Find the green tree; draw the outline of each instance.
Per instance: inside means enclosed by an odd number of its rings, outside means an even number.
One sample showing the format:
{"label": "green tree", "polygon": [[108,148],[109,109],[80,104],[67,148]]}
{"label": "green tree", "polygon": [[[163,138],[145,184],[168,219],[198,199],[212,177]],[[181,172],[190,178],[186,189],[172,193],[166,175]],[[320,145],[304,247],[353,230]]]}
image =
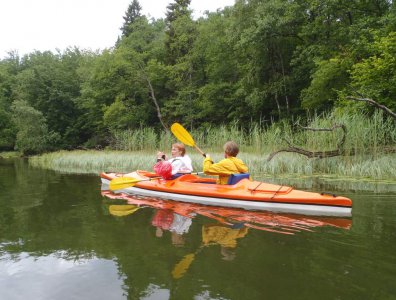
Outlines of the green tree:
{"label": "green tree", "polygon": [[81,100],[82,107],[89,113],[88,122],[100,139],[104,138],[109,130],[120,129],[127,129],[142,125],[157,125],[159,120],[156,115],[156,108],[153,102],[157,91],[162,92],[164,84],[156,82],[166,76],[162,74],[159,60],[163,59],[164,24],[162,20],[150,22],[143,16],[131,25],[131,33],[121,39],[116,49],[112,52],[106,51],[94,60],[90,73],[83,85]]}
{"label": "green tree", "polygon": [[168,96],[165,110],[168,116],[173,120],[183,120],[184,122],[192,124],[192,122],[195,118],[195,110],[194,108],[197,96],[197,69],[199,66],[195,64],[194,59],[192,55],[192,51],[197,33],[196,28],[196,23],[188,16],[182,16],[173,21],[172,25],[174,36],[172,44],[174,63],[167,65],[168,71],[168,82],[167,84],[173,92]]}
{"label": "green tree", "polygon": [[356,92],[367,97],[374,99],[378,102],[386,106],[394,111],[396,110],[396,32],[392,32],[384,37],[377,37],[375,42],[370,45],[370,56],[367,58],[353,65],[351,72],[352,82],[351,81],[352,92]]}
{"label": "green tree", "polygon": [[[190,26],[184,30],[180,30],[180,23],[175,21],[182,19],[185,20],[180,22],[184,24],[187,20],[185,19],[191,19],[191,12],[188,7],[189,7],[191,0],[176,0],[167,6],[166,19],[167,30],[166,31],[167,37],[165,42],[165,46],[167,53],[167,64],[173,65],[177,63],[177,60],[187,54],[191,48],[191,41],[194,37],[193,33],[187,34],[187,32],[191,30]],[[183,39],[183,43],[179,41]]]}
{"label": "green tree", "polygon": [[264,118],[268,119],[287,116],[293,107],[298,107],[298,92],[293,88],[294,84],[293,70],[291,63],[295,49],[301,44],[301,40],[298,36],[303,19],[302,8],[298,2],[293,2],[280,0],[239,2],[234,7],[233,16],[234,20],[230,32],[233,48],[236,54],[239,75],[236,94],[240,100],[238,111],[241,119],[247,120],[253,116],[254,119]]}
{"label": "green tree", "polygon": [[123,26],[120,28],[122,32],[122,36],[125,37],[129,35],[132,31],[133,29],[131,26],[135,21],[141,17],[141,11],[142,7],[140,5],[138,0],[133,0],[131,4],[129,4],[129,5],[124,17],[123,16],[124,21]]}
{"label": "green tree", "polygon": [[302,91],[302,106],[307,109],[314,108],[320,110],[330,110],[334,105],[334,103],[338,97],[338,92],[346,87],[349,81],[349,75],[348,71],[351,66],[351,60],[347,58],[333,58],[328,60],[319,62],[317,64],[317,69],[312,76],[312,80],[310,86]]}
{"label": "green tree", "polygon": [[59,134],[48,130],[45,118],[41,112],[35,109],[23,100],[15,100],[12,106],[13,112],[13,120],[17,129],[15,149],[26,155],[41,153],[45,151],[53,149],[51,146],[56,144],[60,138]]}
{"label": "green tree", "polygon": [[20,66],[20,59],[18,53],[10,52],[6,58],[0,62],[0,150],[12,150],[14,147],[16,135],[16,130],[13,122],[12,121],[11,104],[13,100],[13,86],[15,85],[16,75],[18,73]]}
{"label": "green tree", "polygon": [[16,131],[14,125],[12,121],[11,113],[10,113],[4,109],[5,108],[0,107],[0,151],[3,150],[12,150],[14,147]]}
{"label": "green tree", "polygon": [[[237,81],[240,75],[237,66],[238,62],[235,53],[229,32],[232,24],[231,12],[228,8],[227,10],[214,13],[210,13],[204,18],[199,19],[197,25],[197,36],[189,55],[190,63],[193,67],[194,72],[192,89],[194,92],[194,102],[188,109],[193,110],[189,117],[199,124],[220,124],[234,119],[238,117],[238,110],[237,106],[241,101],[235,94],[237,87]],[[188,120],[191,125],[193,120]],[[183,113],[182,109],[179,114]]]}
{"label": "green tree", "polygon": [[167,95],[164,112],[173,121],[177,120],[181,122],[193,124],[196,114],[197,84],[199,80],[197,73],[198,66],[195,63],[192,54],[197,33],[197,23],[191,19],[191,11],[189,10],[190,0],[177,0],[167,6],[166,23],[167,26],[165,46],[166,52],[166,62],[168,73],[168,80],[167,85],[171,93]]}
{"label": "green tree", "polygon": [[296,48],[293,61],[297,78],[300,78],[302,92],[301,97],[304,108],[313,109],[319,111],[332,108],[337,97],[335,90],[342,90],[348,87],[350,80],[349,72],[352,65],[369,55],[366,45],[372,44],[374,37],[373,32],[384,27],[385,20],[390,11],[390,2],[386,0],[372,1],[361,1],[357,0],[347,1],[336,0],[319,2],[314,0],[310,0],[300,4],[304,9],[305,20],[298,35],[303,43]]}
{"label": "green tree", "polygon": [[68,49],[63,53],[54,54],[50,52],[35,52],[24,57],[22,61],[21,71],[16,75],[16,83],[13,90],[16,99],[22,99],[26,101],[35,109],[43,113],[48,126],[51,130],[60,134],[62,138],[61,148],[71,148],[75,147],[81,143],[79,127],[76,127],[77,121],[81,113],[76,104],[80,94],[80,80],[77,72],[82,58],[81,52],[77,49]]}

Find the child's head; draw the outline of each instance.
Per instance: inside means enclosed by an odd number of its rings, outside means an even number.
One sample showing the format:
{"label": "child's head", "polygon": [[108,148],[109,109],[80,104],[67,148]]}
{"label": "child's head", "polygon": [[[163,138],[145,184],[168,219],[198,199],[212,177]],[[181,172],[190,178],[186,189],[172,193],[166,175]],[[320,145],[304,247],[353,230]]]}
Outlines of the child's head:
{"label": "child's head", "polygon": [[183,156],[185,155],[186,150],[184,144],[180,143],[175,143],[172,145],[171,154],[172,152],[172,157]]}
{"label": "child's head", "polygon": [[224,152],[229,156],[237,157],[235,156],[237,156],[239,152],[239,148],[237,144],[233,141],[229,141],[224,144]]}

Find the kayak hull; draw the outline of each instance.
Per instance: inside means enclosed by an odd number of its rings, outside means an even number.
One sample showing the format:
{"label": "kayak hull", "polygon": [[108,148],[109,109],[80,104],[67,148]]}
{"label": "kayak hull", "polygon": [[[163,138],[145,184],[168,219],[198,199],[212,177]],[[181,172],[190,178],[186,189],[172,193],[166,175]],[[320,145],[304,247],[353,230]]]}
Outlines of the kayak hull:
{"label": "kayak hull", "polygon": [[101,173],[102,186],[102,190],[106,190],[111,180],[121,176],[137,178],[145,181],[138,182],[133,186],[113,192],[148,197],[152,197],[190,203],[195,203],[205,205],[218,206],[236,208],[242,208],[248,210],[258,210],[309,215],[326,216],[350,217],[352,213],[352,201],[346,197],[295,190],[291,187],[275,185],[245,179],[232,186],[214,184],[209,180],[202,182],[199,177],[189,174],[183,176],[174,180],[151,179],[145,175],[150,174],[143,171],[138,171],[128,174],[106,173]]}

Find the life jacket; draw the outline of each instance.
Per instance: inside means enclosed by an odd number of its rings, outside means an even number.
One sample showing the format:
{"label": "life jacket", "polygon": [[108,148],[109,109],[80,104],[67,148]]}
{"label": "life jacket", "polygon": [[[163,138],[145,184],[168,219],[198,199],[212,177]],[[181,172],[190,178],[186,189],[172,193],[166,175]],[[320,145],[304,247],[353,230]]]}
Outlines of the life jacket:
{"label": "life jacket", "polygon": [[163,179],[168,180],[172,178],[172,166],[170,162],[166,161],[158,161],[154,166],[154,171],[163,178]]}

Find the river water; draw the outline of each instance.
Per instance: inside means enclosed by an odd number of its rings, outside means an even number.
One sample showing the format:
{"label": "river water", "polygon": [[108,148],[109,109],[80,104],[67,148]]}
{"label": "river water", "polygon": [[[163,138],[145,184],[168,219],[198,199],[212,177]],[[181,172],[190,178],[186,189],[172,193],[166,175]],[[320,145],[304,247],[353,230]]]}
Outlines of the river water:
{"label": "river water", "polygon": [[330,191],[349,197],[353,200],[352,218],[326,218],[251,212],[211,208],[138,198],[114,199],[114,195],[102,190],[98,175],[85,175],[67,174],[30,167],[25,160],[0,160],[0,299],[231,299],[396,299],[396,198],[395,185],[387,184],[370,188],[346,188]]}

